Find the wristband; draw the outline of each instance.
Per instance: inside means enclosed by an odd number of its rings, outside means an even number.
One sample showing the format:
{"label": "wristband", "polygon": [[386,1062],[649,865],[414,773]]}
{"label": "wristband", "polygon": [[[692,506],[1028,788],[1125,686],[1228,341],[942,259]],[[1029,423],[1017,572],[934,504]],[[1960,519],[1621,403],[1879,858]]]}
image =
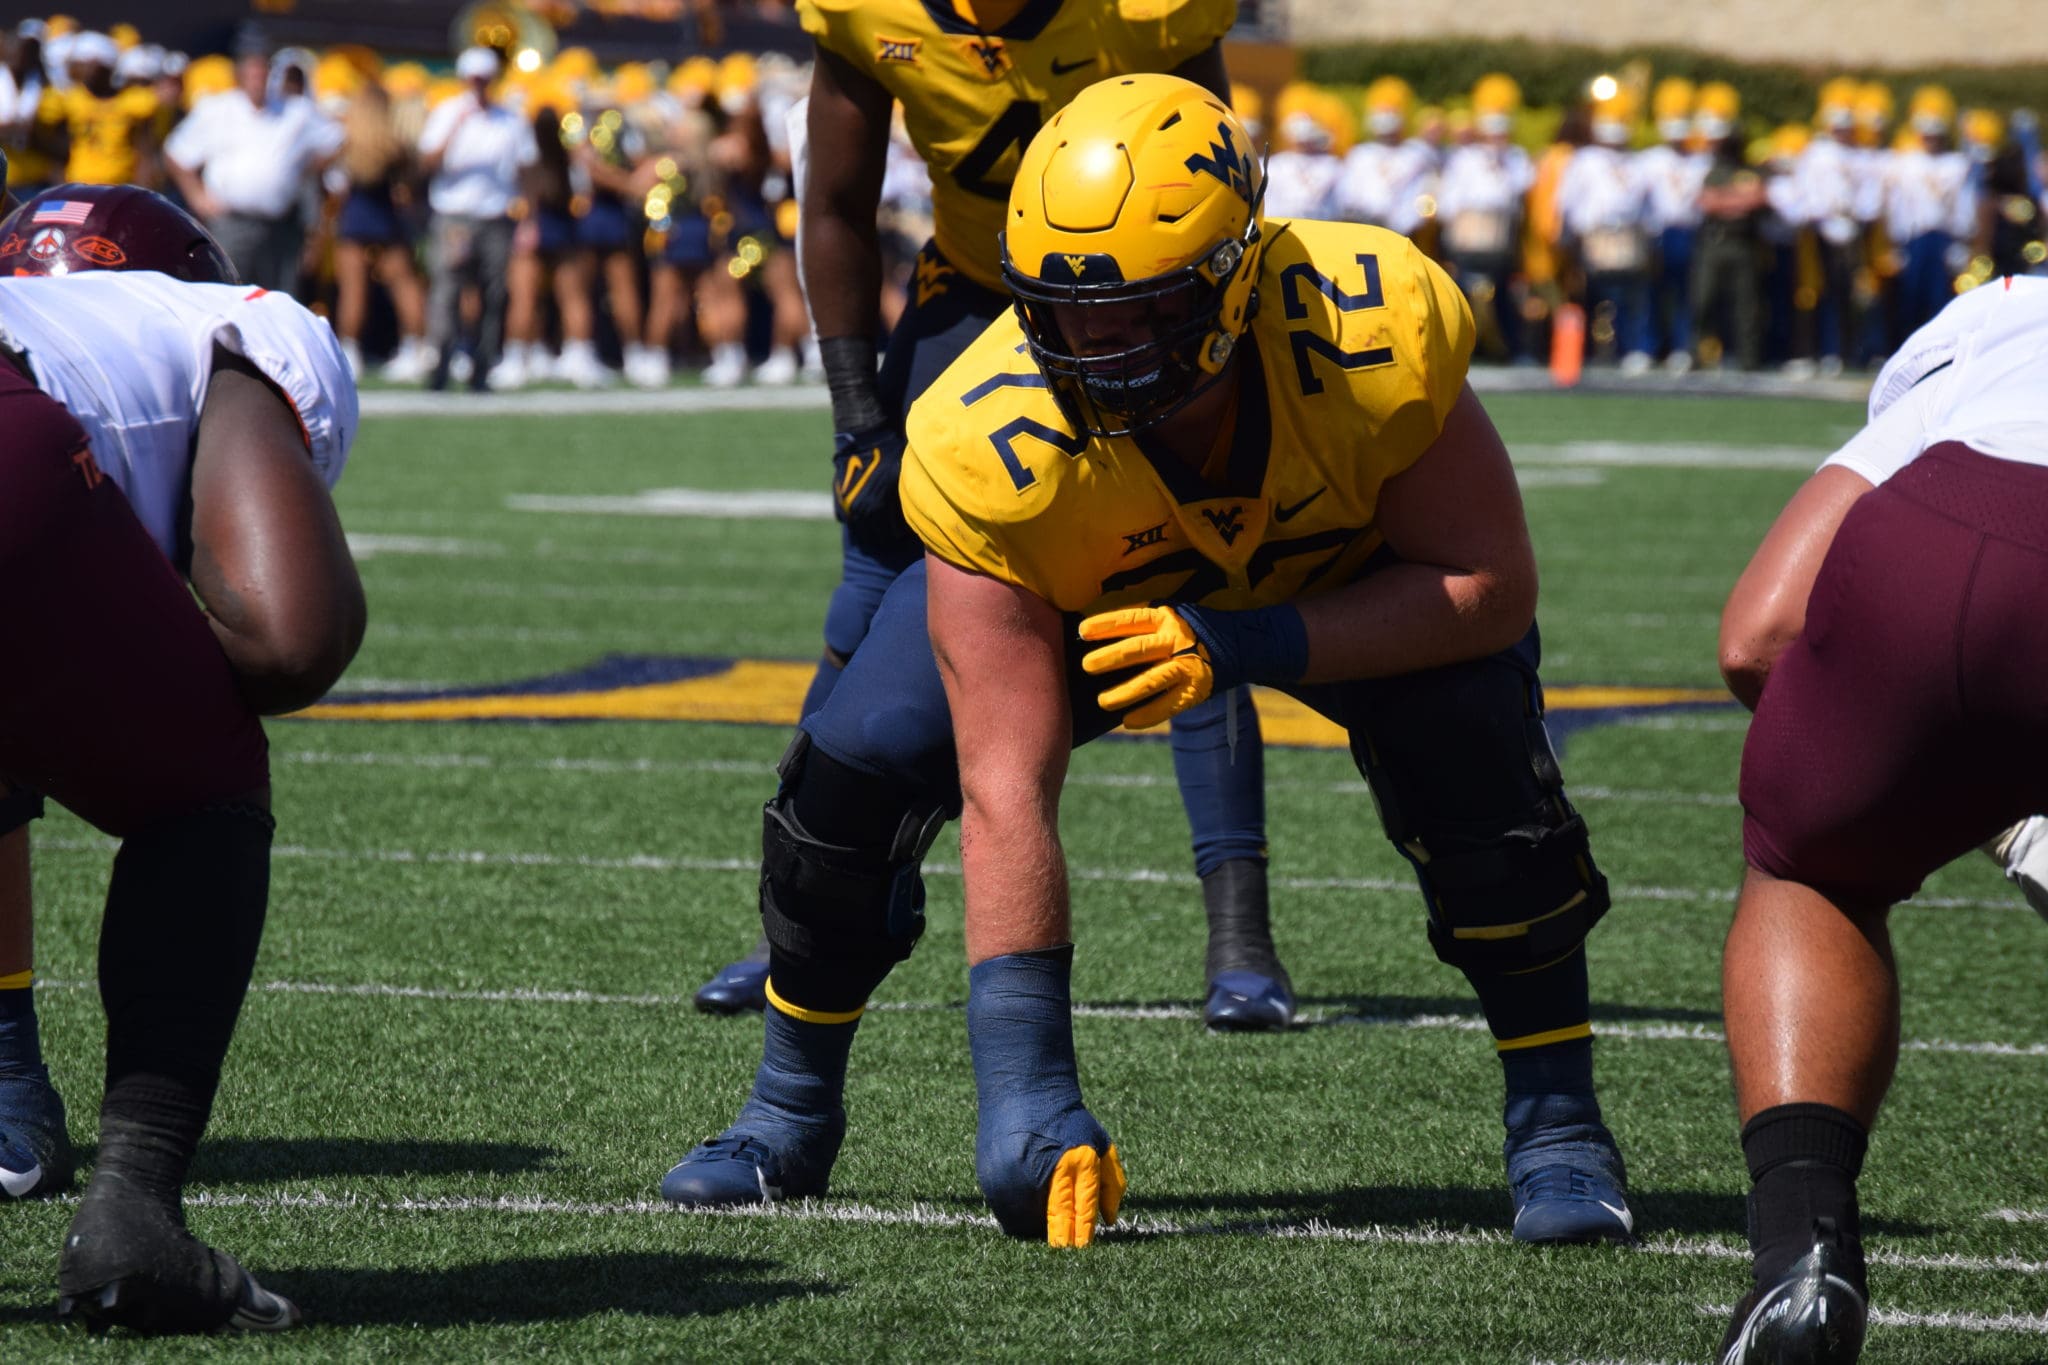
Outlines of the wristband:
{"label": "wristband", "polygon": [[877,353],[873,339],[865,337],[833,337],[820,339],[819,349],[829,391],[835,432],[848,435],[868,433],[894,424],[894,418],[882,401],[877,382]]}
{"label": "wristband", "polygon": [[1300,681],[1308,668],[1308,648],[1305,625],[1298,609],[1288,603],[1245,610],[1220,610],[1179,603],[1171,606],[1207,651],[1214,678],[1213,690],[1220,693],[1245,683],[1286,684]]}

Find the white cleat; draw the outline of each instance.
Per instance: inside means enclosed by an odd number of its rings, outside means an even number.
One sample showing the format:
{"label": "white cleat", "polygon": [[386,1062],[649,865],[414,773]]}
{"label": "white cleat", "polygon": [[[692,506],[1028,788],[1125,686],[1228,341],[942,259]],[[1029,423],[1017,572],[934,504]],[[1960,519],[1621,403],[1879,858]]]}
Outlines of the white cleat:
{"label": "white cleat", "polygon": [[781,387],[795,383],[799,375],[799,364],[795,351],[788,347],[777,347],[753,372],[752,379],[758,384]]}

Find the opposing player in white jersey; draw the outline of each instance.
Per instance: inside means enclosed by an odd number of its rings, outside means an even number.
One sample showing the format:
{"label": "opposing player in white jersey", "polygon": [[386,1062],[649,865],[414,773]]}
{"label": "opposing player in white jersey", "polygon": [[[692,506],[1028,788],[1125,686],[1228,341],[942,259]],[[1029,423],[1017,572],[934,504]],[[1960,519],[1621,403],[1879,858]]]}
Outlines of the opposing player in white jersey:
{"label": "opposing player in white jersey", "polygon": [[62,1105],[41,1062],[31,998],[28,824],[48,796],[119,841],[99,942],[99,989],[107,1017],[106,1083],[93,1176],[62,1245],[58,1315],[144,1331],[277,1330],[297,1323],[298,1310],[184,1228],[181,1188],[208,1116],[265,920],[271,834],[266,741],[258,715],[296,709],[323,694],[354,655],[364,627],[363,595],[328,491],[347,458],[358,414],[351,374],[327,325],[286,296],[240,286],[224,253],[194,220],[160,197],[132,187],[65,185],[31,199],[0,225],[0,583],[13,588],[0,636],[0,831],[0,1187],[15,1198],[57,1192],[70,1183],[72,1162]]}
{"label": "opposing player in white jersey", "polygon": [[1889,1088],[1899,1051],[1899,985],[1886,918],[1934,870],[2048,805],[2048,697],[2038,685],[2048,660],[2039,609],[2048,591],[2048,280],[2004,277],[1960,297],[1904,345],[1878,377],[1867,427],[1827,461],[1786,506],[1739,581],[1722,618],[1722,668],[1734,692],[1755,710],[1740,776],[1747,872],[1724,955],[1724,1006],[1747,1167],[1755,1287],[1737,1307],[1723,1346],[1724,1365],[1793,1360],[1843,1365],[1859,1357],[1867,1311],[1856,1185],[1872,1124]]}

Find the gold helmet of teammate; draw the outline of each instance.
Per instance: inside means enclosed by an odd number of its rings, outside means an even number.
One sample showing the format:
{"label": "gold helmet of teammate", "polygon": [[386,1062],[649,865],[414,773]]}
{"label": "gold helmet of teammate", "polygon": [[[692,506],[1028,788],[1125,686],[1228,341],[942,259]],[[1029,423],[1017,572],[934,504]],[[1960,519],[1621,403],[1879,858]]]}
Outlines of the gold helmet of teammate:
{"label": "gold helmet of teammate", "polygon": [[[1013,183],[1002,241],[1003,270],[1032,355],[1064,409],[1082,429],[1096,436],[1125,435],[1157,424],[1219,380],[1256,307],[1255,290],[1262,248],[1264,170],[1238,117],[1204,87],[1168,74],[1116,77],[1087,88],[1041,129],[1027,147]],[[1091,350],[1090,337],[1106,337],[1112,349]]]}

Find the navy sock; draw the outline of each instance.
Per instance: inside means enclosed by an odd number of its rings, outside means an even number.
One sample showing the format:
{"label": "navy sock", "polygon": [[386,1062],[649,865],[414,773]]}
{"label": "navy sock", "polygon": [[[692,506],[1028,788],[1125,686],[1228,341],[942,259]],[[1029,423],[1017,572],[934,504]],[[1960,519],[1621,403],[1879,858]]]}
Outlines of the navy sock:
{"label": "navy sock", "polygon": [[24,985],[15,989],[0,989],[0,1076],[21,1077],[47,1081],[48,1073],[41,1056],[38,1023],[31,986]]}
{"label": "navy sock", "polygon": [[[1248,692],[1240,692],[1233,709],[1225,695],[1216,696],[1172,718],[1170,734],[1176,777],[1190,827],[1197,874],[1204,877],[1233,859],[1266,859],[1263,746]],[[1236,739],[1233,747],[1229,721],[1235,709]]]}
{"label": "navy sock", "polygon": [[1562,959],[1529,971],[1465,971],[1505,1062],[1514,1052],[1537,1052],[1557,1041],[1584,1040],[1589,1034],[1590,1002],[1586,960],[1583,946]]}

